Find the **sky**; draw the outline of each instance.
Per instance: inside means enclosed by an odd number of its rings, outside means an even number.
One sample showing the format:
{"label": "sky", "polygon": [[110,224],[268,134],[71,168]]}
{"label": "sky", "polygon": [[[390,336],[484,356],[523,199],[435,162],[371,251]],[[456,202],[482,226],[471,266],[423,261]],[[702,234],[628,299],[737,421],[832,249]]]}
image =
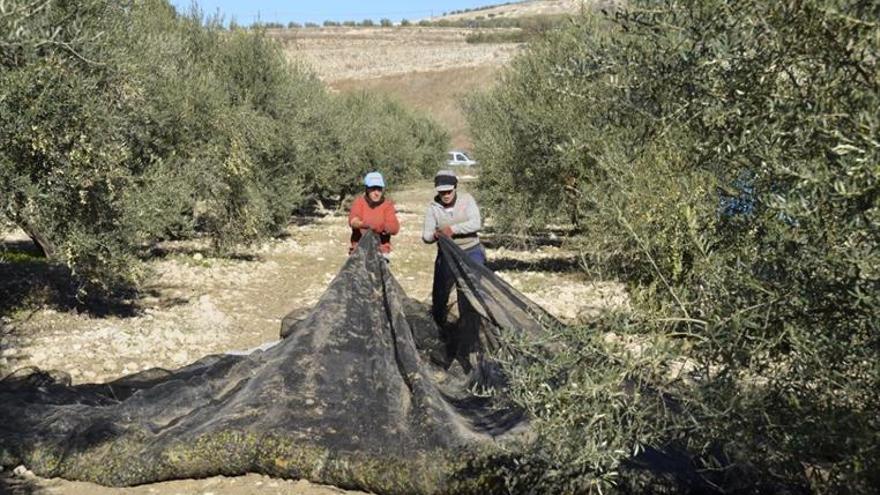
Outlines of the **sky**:
{"label": "sky", "polygon": [[[259,19],[263,22],[277,22],[285,24],[289,22],[313,22],[320,23],[325,20],[339,21],[372,19],[377,22],[384,17],[396,22],[404,18],[413,20],[440,15],[445,12],[495,4],[504,3],[509,0],[330,0],[317,1],[275,0],[198,0],[197,4],[205,14],[214,14],[219,12],[226,22],[234,18],[238,24],[248,25]],[[193,0],[170,0],[180,13],[188,11],[192,4]]]}

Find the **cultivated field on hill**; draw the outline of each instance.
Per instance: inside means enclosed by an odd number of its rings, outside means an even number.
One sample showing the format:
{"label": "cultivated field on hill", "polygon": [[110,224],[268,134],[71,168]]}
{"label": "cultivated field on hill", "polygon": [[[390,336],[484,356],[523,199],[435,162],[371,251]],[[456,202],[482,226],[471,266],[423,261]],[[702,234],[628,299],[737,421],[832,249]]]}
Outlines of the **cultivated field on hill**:
{"label": "cultivated field on hill", "polygon": [[477,67],[501,67],[518,51],[518,44],[470,44],[466,42],[467,35],[473,33],[473,29],[420,27],[386,27],[335,27],[271,30],[268,34],[284,43],[292,60],[305,62],[311,66],[322,80],[329,82],[344,80],[358,80],[429,71],[441,71],[454,68],[467,69]]}

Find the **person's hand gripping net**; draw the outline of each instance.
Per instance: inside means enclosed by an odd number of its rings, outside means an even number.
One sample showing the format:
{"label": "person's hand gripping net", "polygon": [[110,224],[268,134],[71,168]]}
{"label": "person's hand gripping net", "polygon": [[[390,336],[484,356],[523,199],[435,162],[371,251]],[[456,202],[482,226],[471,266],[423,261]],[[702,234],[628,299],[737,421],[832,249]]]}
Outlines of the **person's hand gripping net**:
{"label": "person's hand gripping net", "polygon": [[445,226],[435,230],[434,235],[434,239],[436,240],[442,237],[452,238],[454,233],[451,226]]}

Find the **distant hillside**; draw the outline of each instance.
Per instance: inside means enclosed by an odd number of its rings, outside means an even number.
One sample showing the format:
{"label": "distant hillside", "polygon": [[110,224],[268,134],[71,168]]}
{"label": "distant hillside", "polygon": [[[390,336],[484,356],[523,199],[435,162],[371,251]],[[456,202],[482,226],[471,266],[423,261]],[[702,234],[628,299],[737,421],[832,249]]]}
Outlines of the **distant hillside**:
{"label": "distant hillside", "polygon": [[446,20],[453,21],[475,19],[511,18],[547,15],[572,14],[577,13],[584,9],[597,9],[622,4],[621,0],[528,0],[526,1],[493,4],[489,3],[487,6],[458,11],[447,12],[443,15],[432,17],[427,20],[433,21]]}

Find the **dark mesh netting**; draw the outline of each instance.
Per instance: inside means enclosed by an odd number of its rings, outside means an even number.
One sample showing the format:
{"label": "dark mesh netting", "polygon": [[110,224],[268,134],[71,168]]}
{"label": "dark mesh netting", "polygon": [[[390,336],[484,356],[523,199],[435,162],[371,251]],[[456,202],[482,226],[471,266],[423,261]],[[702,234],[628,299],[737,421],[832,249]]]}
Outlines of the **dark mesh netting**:
{"label": "dark mesh netting", "polygon": [[0,464],[25,464],[38,474],[112,485],[132,485],[172,479],[257,473],[388,493],[430,493],[480,490],[477,477],[466,475],[469,458],[520,437],[528,428],[520,411],[480,391],[503,384],[503,375],[484,354],[500,346],[503,332],[540,333],[545,313],[483,267],[473,264],[450,240],[440,239],[440,250],[457,278],[459,317],[445,329],[436,327],[425,305],[407,298],[377,250],[376,236],[365,237],[313,309],[298,319],[285,319],[282,342],[246,355],[211,355],[176,371],[153,369],[104,384],[71,385],[57,374],[35,370],[19,371],[0,382]]}

